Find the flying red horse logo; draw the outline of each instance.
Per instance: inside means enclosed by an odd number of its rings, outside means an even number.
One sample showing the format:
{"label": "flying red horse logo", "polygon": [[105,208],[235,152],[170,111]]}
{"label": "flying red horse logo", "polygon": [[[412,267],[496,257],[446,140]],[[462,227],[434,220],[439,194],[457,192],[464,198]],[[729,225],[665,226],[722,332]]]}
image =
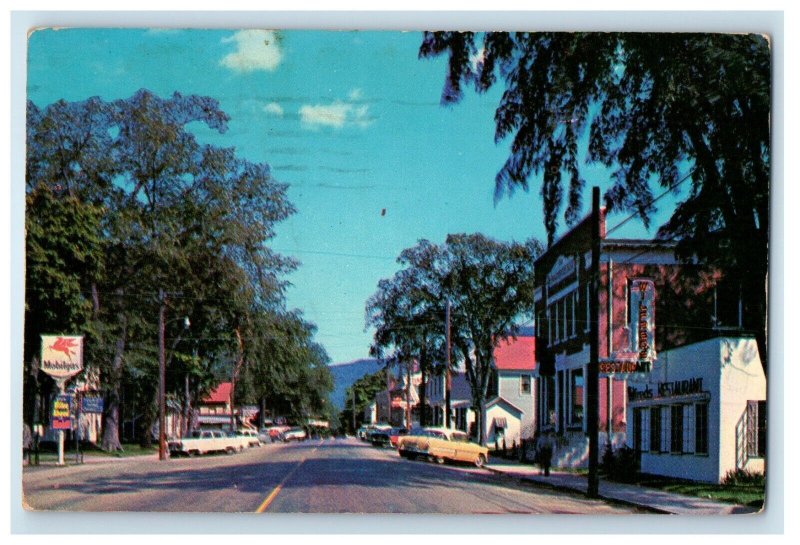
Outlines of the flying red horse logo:
{"label": "flying red horse logo", "polygon": [[63,353],[69,358],[70,362],[72,361],[72,356],[77,353],[70,349],[78,347],[78,343],[77,339],[58,337],[54,343],[48,347],[49,349]]}

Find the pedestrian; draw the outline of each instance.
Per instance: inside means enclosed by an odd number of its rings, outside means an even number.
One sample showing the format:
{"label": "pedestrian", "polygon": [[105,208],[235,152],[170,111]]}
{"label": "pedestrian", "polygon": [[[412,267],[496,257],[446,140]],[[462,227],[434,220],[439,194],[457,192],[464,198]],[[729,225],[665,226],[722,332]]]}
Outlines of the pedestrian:
{"label": "pedestrian", "polygon": [[555,442],[552,436],[548,431],[539,436],[536,445],[536,450],[535,461],[539,464],[543,471],[545,476],[549,476],[553,453],[555,449]]}
{"label": "pedestrian", "polygon": [[32,438],[31,429],[26,422],[23,427],[23,459],[28,458],[28,463],[30,466],[31,458],[31,449],[33,441]]}

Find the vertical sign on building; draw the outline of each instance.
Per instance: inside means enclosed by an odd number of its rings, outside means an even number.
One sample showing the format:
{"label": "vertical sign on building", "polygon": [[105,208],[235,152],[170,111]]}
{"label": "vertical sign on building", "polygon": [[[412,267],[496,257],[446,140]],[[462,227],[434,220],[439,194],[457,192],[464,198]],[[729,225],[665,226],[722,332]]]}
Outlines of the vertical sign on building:
{"label": "vertical sign on building", "polygon": [[655,342],[655,287],[653,281],[648,279],[635,279],[631,281],[630,292],[630,321],[629,325],[630,339],[630,350],[642,368],[649,370],[650,364],[656,359]]}

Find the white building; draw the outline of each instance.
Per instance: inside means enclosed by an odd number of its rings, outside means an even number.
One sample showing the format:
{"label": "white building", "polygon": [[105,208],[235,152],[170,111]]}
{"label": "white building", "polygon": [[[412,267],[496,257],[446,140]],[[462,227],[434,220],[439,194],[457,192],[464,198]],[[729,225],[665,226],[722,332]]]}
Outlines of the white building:
{"label": "white building", "polygon": [[[489,445],[502,445],[503,439],[508,447],[533,437],[535,429],[535,408],[533,386],[533,374],[535,367],[535,338],[525,331],[515,338],[502,339],[495,349],[487,395],[486,437]],[[453,373],[451,380],[451,421],[454,427],[469,433],[474,433],[474,425],[477,419],[473,406],[470,386],[464,371]],[[443,376],[435,376],[429,381],[427,395],[433,410],[433,425],[444,425],[445,393]]]}
{"label": "white building", "polygon": [[643,473],[708,482],[720,482],[729,471],[740,469],[763,473],[766,439],[766,381],[755,340],[750,338],[720,337],[661,352],[650,373],[638,379],[629,377],[627,393],[628,446],[636,450],[640,460],[640,469]]}

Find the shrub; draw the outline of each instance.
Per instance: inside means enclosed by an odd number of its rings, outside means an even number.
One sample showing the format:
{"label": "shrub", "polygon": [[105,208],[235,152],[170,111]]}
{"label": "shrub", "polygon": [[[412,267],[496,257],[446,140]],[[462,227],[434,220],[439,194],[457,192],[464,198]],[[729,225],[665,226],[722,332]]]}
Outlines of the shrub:
{"label": "shrub", "polygon": [[753,485],[764,486],[764,474],[759,472],[752,471],[745,469],[737,469],[735,470],[729,470],[723,479],[721,484],[730,486],[741,485]]}
{"label": "shrub", "polygon": [[638,461],[634,450],[625,446],[614,452],[609,446],[604,453],[601,467],[606,477],[610,480],[621,482],[636,482],[639,475]]}

